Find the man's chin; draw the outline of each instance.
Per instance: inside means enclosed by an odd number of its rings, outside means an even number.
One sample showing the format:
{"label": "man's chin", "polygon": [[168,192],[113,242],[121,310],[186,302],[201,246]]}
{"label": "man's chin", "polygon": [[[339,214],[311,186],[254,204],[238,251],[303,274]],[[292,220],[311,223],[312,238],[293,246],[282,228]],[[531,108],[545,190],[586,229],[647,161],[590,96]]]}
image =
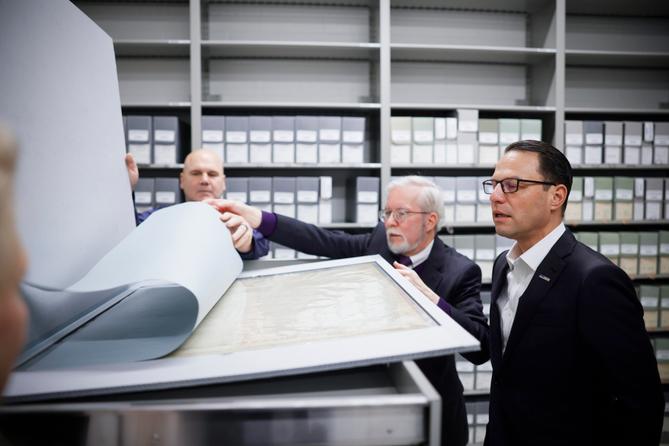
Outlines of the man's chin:
{"label": "man's chin", "polygon": [[202,201],[207,199],[214,198],[214,195],[210,193],[197,193],[194,201]]}
{"label": "man's chin", "polygon": [[388,245],[389,249],[393,254],[398,255],[403,254],[407,251],[408,247],[409,246],[405,243],[392,243],[388,240]]}

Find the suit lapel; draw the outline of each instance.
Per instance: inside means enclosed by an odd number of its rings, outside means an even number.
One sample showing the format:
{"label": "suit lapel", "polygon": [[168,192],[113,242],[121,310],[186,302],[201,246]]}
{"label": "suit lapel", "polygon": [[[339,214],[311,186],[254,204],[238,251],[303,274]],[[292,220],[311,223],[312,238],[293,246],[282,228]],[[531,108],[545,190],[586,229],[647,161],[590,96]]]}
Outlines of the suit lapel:
{"label": "suit lapel", "polygon": [[490,341],[491,345],[490,349],[491,359],[494,368],[496,369],[500,366],[502,357],[502,348],[501,325],[500,315],[497,303],[497,300],[506,285],[506,275],[509,269],[506,259],[507,251],[498,256],[493,269],[491,296],[490,315]]}
{"label": "suit lapel", "polygon": [[[446,250],[446,247],[438,237],[435,237],[433,245],[428,258],[418,267],[421,280],[432,289],[436,290],[442,278],[442,274],[440,268],[445,262],[444,258]],[[390,250],[385,239],[385,230],[381,223],[376,229],[383,232],[383,245],[379,247],[378,251],[374,252],[380,255],[392,266],[397,257]]]}
{"label": "suit lapel", "polygon": [[570,254],[574,247],[576,241],[573,235],[567,230],[560,238],[546,256],[537,269],[526,290],[520,298],[516,313],[503,358],[505,359],[509,357],[527,329],[531,322],[533,316],[540,304],[544,300],[552,286],[558,279],[566,263],[564,257]]}

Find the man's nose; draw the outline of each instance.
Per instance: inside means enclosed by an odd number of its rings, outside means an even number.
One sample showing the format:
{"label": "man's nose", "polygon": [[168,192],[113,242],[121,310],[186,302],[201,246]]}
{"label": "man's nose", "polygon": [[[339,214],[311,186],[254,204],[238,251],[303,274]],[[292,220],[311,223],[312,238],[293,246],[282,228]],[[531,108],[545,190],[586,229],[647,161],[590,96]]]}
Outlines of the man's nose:
{"label": "man's nose", "polygon": [[201,183],[208,183],[210,182],[210,178],[209,177],[205,172],[201,177]]}
{"label": "man's nose", "polygon": [[505,200],[505,195],[502,189],[501,183],[497,183],[494,187],[492,192],[490,195],[490,201],[493,202],[500,202]]}

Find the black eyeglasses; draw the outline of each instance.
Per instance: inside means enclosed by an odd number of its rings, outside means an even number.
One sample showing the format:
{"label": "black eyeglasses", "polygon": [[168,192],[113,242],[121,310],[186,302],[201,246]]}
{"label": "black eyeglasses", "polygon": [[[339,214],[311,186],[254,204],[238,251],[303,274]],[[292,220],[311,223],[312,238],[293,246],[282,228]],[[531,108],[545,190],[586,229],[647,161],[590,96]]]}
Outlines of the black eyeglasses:
{"label": "black eyeglasses", "polygon": [[495,188],[499,183],[504,193],[513,193],[518,191],[521,182],[533,184],[551,185],[555,187],[556,183],[549,182],[533,180],[514,178],[508,178],[501,180],[495,180],[491,179],[482,182],[483,188],[484,193],[488,194],[492,194]]}
{"label": "black eyeglasses", "polygon": [[400,208],[401,209],[389,210],[381,210],[379,213],[379,217],[382,221],[386,221],[392,216],[396,222],[401,224],[407,219],[410,214],[429,214],[432,212],[412,211],[406,209]]}

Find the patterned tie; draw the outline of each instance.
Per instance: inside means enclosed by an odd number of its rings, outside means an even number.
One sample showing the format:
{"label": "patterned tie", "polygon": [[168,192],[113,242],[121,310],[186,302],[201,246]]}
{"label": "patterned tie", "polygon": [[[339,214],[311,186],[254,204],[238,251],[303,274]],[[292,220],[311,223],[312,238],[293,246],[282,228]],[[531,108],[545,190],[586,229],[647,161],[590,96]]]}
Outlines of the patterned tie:
{"label": "patterned tie", "polygon": [[408,267],[411,267],[412,265],[411,257],[400,254],[401,255],[397,255],[397,262]]}

